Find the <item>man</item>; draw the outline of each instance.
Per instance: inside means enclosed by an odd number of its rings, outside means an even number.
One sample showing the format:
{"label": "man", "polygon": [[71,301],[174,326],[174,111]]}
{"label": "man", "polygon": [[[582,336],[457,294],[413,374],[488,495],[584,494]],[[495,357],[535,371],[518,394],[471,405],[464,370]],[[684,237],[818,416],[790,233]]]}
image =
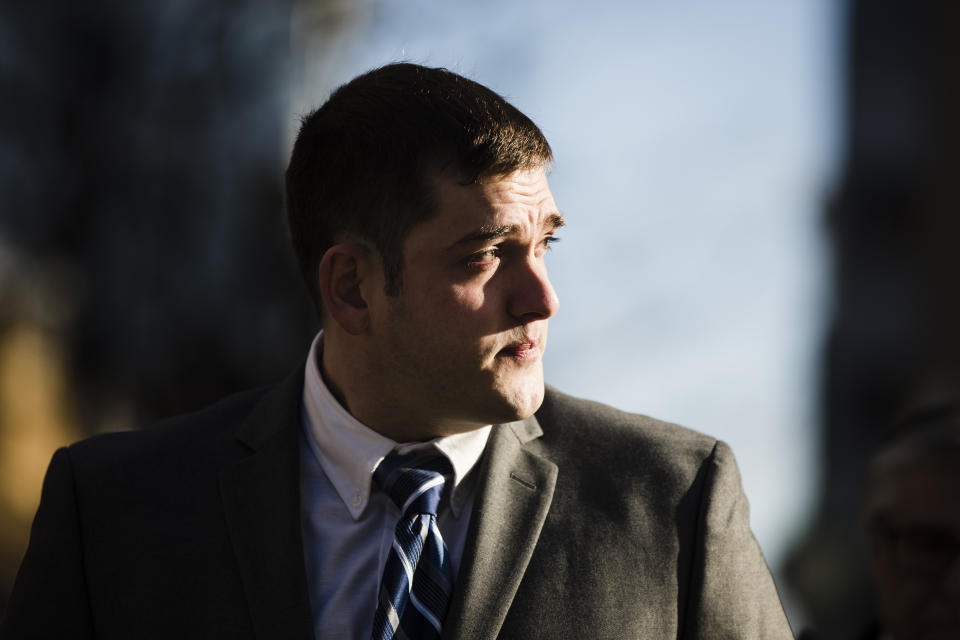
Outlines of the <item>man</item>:
{"label": "man", "polygon": [[295,249],[323,323],[304,366],[279,386],[238,394],[206,410],[143,431],[97,437],[57,452],[51,464],[29,547],[10,603],[9,637],[39,635],[80,637],[443,638],[792,638],[763,557],[748,527],[748,510],[732,455],[724,444],[687,430],[545,390],[541,363],[549,320],[559,307],[543,259],[563,222],[546,182],[551,149],[534,123],[489,89],[442,69],[398,63],[370,72],[343,86],[302,125],[287,174],[288,215]]}
{"label": "man", "polygon": [[869,541],[870,561],[877,594],[877,625],[863,634],[863,639],[884,638],[892,640],[946,640],[960,637],[960,416],[954,406],[930,406],[902,424],[902,431],[877,453],[871,462],[865,495],[863,516]]}

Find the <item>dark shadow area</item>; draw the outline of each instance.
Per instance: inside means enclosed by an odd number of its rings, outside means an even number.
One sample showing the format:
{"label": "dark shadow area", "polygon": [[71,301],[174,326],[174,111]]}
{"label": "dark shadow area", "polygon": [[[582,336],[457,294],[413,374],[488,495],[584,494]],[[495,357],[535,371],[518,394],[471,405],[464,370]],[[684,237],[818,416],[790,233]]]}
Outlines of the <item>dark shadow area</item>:
{"label": "dark shadow area", "polygon": [[280,379],[303,358],[317,324],[297,271],[283,220],[282,174],[286,160],[283,145],[288,130],[291,2],[74,2],[43,0],[29,3],[6,3],[0,14],[0,263],[0,483],[0,610],[26,542],[26,532],[39,495],[40,477],[55,447],[98,431],[144,426],[159,417],[196,409],[229,393]]}
{"label": "dark shadow area", "polygon": [[872,581],[876,595],[876,620],[862,637],[867,640],[889,636],[895,638],[960,638],[960,413],[955,401],[926,404],[906,418],[889,440],[871,460],[862,509],[863,526],[867,537]]}

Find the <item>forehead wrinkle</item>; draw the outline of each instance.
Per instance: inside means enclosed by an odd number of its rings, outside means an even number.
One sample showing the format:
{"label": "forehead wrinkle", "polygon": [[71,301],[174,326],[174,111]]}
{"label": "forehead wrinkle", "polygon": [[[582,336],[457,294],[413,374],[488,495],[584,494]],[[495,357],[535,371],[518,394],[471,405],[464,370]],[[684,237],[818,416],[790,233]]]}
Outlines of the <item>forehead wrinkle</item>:
{"label": "forehead wrinkle", "polygon": [[[565,225],[564,217],[557,209],[548,188],[544,185],[527,184],[524,180],[518,180],[515,174],[509,178],[489,183],[478,183],[467,185],[458,185],[462,189],[452,189],[451,195],[458,197],[472,190],[479,190],[477,202],[473,203],[486,210],[487,221],[477,220],[477,226],[449,244],[446,250],[455,250],[461,247],[500,240],[508,236],[519,235],[526,229],[538,229],[542,232],[551,233]],[[526,220],[522,222],[511,222],[518,214]],[[446,183],[440,183],[440,189],[452,186]],[[522,214],[518,210],[527,210]]]}

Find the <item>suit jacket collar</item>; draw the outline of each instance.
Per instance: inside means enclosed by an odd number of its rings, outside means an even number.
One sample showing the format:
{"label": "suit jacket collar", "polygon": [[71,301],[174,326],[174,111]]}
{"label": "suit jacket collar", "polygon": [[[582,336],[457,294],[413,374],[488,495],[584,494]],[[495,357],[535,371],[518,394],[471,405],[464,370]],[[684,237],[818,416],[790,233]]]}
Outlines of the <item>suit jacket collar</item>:
{"label": "suit jacket collar", "polygon": [[233,461],[224,466],[220,474],[220,485],[227,525],[256,636],[263,639],[312,638],[312,624],[303,550],[300,515],[299,466],[299,437],[303,368],[299,369],[280,384],[267,391],[235,434],[242,446]]}
{"label": "suit jacket collar", "polygon": [[557,465],[525,449],[524,445],[543,434],[535,416],[525,420],[493,427],[479,472],[480,476],[461,564],[444,628],[443,637],[448,640],[491,640],[497,636],[512,602],[536,544],[552,500],[557,474]]}
{"label": "suit jacket collar", "polygon": [[[220,484],[227,524],[257,638],[311,638],[313,625],[307,585],[300,517],[299,462],[299,437],[303,374],[302,366],[279,385],[268,390],[235,434],[243,449],[220,473]],[[444,630],[444,639],[493,640],[500,630],[536,544],[552,500],[558,467],[523,447],[544,433],[533,415],[525,420],[493,427],[478,473],[478,485],[462,560]]]}

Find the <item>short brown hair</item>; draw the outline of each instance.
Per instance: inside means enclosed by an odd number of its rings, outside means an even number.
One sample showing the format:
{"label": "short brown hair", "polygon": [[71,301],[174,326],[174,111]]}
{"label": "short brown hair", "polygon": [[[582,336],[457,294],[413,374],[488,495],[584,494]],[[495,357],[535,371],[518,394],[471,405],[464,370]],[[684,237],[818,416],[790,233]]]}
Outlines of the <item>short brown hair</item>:
{"label": "short brown hair", "polygon": [[396,296],[402,288],[403,241],[411,228],[436,213],[429,179],[439,171],[451,171],[466,184],[548,164],[552,157],[550,146],[540,130],[530,119],[489,88],[445,69],[398,63],[375,69],[338,88],[324,105],[304,118],[286,174],[286,201],[288,221],[300,268],[319,312],[323,307],[317,281],[317,267],[327,249],[349,236],[367,242],[377,250],[384,266],[387,294]]}

